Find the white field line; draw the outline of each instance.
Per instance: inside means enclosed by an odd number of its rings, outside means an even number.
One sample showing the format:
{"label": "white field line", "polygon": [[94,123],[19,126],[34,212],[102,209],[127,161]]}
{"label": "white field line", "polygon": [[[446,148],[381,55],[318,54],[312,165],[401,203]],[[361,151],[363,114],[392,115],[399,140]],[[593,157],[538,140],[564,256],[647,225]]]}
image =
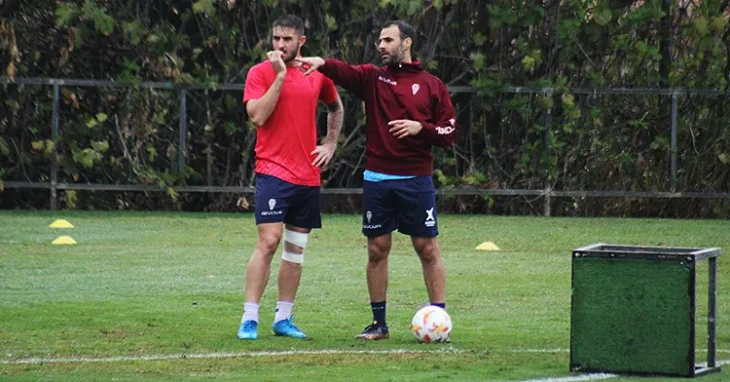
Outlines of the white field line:
{"label": "white field line", "polygon": [[619,376],[615,374],[599,373],[593,374],[585,374],[573,376],[539,379],[527,380],[523,382],[571,382],[590,381],[608,379],[617,377]]}
{"label": "white field line", "polygon": [[144,355],[136,355],[105,357],[91,357],[87,356],[73,357],[45,358],[40,357],[34,358],[12,359],[0,360],[0,364],[12,365],[19,364],[71,363],[113,362],[128,361],[150,361],[184,359],[217,359],[243,357],[286,356],[295,355],[342,355],[365,354],[451,354],[462,353],[461,349],[445,348],[437,350],[411,350],[403,349],[381,350],[345,350],[333,349],[311,350],[267,351],[207,353],[158,354]]}
{"label": "white field line", "polygon": [[[534,379],[522,381],[523,382],[572,382],[591,381],[609,379],[621,376],[616,374],[602,373],[589,373],[587,374],[583,374],[571,376],[563,377],[558,377],[539,379]],[[730,364],[730,360],[720,360],[715,363],[720,366]],[[730,352],[730,351],[724,350],[723,349],[722,353]],[[700,364],[706,367],[707,363]],[[720,350],[716,351],[720,353]]]}
{"label": "white field line", "polygon": [[517,348],[513,349],[493,349],[489,350],[490,352],[501,353],[567,353],[571,350],[567,349],[560,348],[544,349]]}
{"label": "white field line", "polygon": [[[159,354],[102,357],[83,356],[75,357],[51,357],[47,358],[39,357],[0,360],[0,364],[9,365],[57,363],[82,363],[105,362],[152,361],[183,359],[221,359],[226,358],[275,356],[306,355],[343,355],[366,354],[452,354],[465,353],[462,350],[450,347],[433,350],[395,349],[385,350],[353,350],[333,349],[311,350],[265,351],[231,352],[203,353]],[[488,350],[488,352],[503,353],[550,353],[569,352],[569,349],[553,348],[555,349],[522,349]],[[717,349],[716,353],[730,353],[730,349]],[[718,364],[728,364],[730,360],[725,361],[718,361]],[[544,381],[558,382],[549,379]],[[588,375],[574,377],[584,377]]]}
{"label": "white field line", "polygon": [[[496,352],[519,353],[569,353],[571,349],[563,348],[541,349],[533,349],[527,348],[525,349],[518,348],[514,349],[489,349],[489,352]],[[730,349],[716,349],[716,353],[730,353]],[[696,350],[699,354],[703,354],[707,352],[707,349],[698,349]]]}

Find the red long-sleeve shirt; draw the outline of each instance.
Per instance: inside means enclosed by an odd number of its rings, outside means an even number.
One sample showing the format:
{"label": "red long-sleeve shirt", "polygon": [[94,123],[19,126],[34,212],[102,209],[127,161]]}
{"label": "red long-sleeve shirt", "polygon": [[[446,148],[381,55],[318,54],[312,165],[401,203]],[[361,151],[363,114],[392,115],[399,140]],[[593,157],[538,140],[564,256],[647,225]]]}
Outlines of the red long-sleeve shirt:
{"label": "red long-sleeve shirt", "polygon": [[[364,102],[367,121],[366,169],[377,172],[395,175],[432,175],[432,146],[450,147],[453,143],[455,138],[455,114],[447,88],[441,80],[421,69],[417,60],[409,64],[404,63],[378,67],[371,64],[359,65],[351,65],[335,59],[326,59],[324,65],[317,69],[331,79],[338,85],[353,93]],[[389,121],[407,119],[420,122],[424,127],[417,135],[404,138],[399,140],[389,132]]]}

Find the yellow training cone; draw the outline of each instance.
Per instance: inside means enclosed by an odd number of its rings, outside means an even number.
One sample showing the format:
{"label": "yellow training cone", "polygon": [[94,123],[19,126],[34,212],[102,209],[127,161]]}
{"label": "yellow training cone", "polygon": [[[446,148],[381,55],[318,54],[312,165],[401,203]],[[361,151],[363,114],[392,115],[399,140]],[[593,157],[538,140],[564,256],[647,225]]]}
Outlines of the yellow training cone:
{"label": "yellow training cone", "polygon": [[69,236],[60,236],[51,243],[54,245],[74,245],[78,243],[74,240],[74,239]]}
{"label": "yellow training cone", "polygon": [[489,241],[488,241],[481,244],[475,248],[476,250],[495,251],[499,251],[500,249],[493,243]]}
{"label": "yellow training cone", "polygon": [[74,227],[71,223],[66,220],[62,219],[58,219],[49,225],[50,228],[74,228]]}

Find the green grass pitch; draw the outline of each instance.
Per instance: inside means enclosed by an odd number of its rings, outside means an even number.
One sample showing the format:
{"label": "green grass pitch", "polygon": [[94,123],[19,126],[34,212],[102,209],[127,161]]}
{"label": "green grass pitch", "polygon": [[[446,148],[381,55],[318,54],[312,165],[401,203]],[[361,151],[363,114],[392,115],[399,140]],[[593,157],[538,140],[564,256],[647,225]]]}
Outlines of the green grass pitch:
{"label": "green grass pitch", "polygon": [[[371,319],[365,280],[366,245],[356,215],[324,215],[324,228],[310,235],[304,272],[295,307],[296,321],[313,339],[305,342],[275,337],[269,334],[276,296],[275,273],[280,260],[275,256],[270,283],[261,303],[261,327],[259,341],[239,342],[235,336],[241,315],[245,269],[255,242],[255,226],[251,214],[72,212],[36,212],[0,211],[0,381],[116,381],[217,380],[230,381],[321,380],[410,381],[433,380],[522,380],[569,377],[571,250],[597,242],[632,245],[663,245],[681,247],[722,247],[726,252],[718,261],[718,360],[730,360],[730,268],[725,260],[730,249],[730,222],[721,220],[604,219],[440,215],[440,242],[447,271],[447,304],[454,323],[452,345],[418,345],[409,330],[410,318],[427,300],[420,266],[407,237],[396,233],[391,255],[388,312],[391,339],[374,343],[359,342],[353,339]],[[698,270],[697,348],[706,348],[706,268]],[[49,243],[62,234],[74,237],[78,245],[54,246]],[[60,217],[76,225],[71,229],[52,229],[47,226]],[[498,252],[476,251],[475,246],[490,240],[502,249]],[[702,377],[703,382],[726,381],[728,371]],[[653,381],[677,379],[617,377],[610,381]],[[698,360],[704,360],[705,352],[697,351]]]}

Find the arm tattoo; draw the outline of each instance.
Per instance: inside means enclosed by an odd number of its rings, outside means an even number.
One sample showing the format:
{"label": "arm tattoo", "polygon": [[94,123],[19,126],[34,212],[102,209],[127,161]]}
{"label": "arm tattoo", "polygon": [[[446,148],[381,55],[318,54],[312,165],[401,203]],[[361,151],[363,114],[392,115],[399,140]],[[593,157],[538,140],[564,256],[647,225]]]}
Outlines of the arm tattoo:
{"label": "arm tattoo", "polygon": [[326,143],[337,144],[337,141],[340,134],[343,121],[343,117],[344,113],[343,106],[341,100],[338,95],[336,102],[327,105],[328,110]]}

